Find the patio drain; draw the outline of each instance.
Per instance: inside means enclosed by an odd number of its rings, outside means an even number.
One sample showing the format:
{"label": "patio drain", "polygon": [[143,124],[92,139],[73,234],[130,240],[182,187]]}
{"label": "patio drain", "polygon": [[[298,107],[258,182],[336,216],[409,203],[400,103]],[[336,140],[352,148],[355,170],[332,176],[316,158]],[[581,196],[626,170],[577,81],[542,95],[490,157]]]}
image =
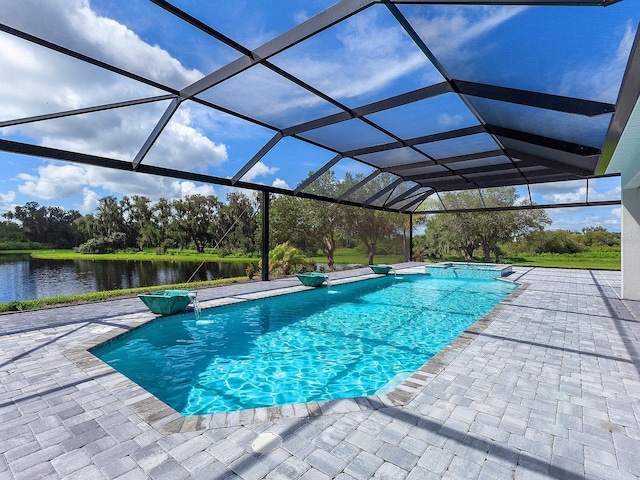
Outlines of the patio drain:
{"label": "patio drain", "polygon": [[271,432],[264,432],[257,437],[252,444],[253,452],[260,453],[268,453],[272,452],[276,450],[281,446],[282,442],[282,438],[278,435]]}

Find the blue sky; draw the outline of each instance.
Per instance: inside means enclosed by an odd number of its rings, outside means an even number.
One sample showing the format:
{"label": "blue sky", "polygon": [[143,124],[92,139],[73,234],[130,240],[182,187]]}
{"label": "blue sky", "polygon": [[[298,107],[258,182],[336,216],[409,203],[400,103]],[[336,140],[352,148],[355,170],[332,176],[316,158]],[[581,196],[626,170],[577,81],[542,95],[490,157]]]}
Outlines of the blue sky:
{"label": "blue sky", "polygon": [[[607,8],[435,7],[400,5],[400,9],[456,79],[463,76],[474,81],[613,102],[640,15],[640,1],[626,0]],[[120,0],[0,0],[0,21],[178,89],[185,87],[240,56],[237,52],[177,20],[147,0],[128,0],[124,9]],[[352,108],[442,81],[442,77],[394,21],[386,6],[377,5],[273,57],[272,62]],[[0,33],[0,121],[157,95],[164,92]],[[227,188],[1,153],[0,213],[31,201],[91,213],[100,197],[130,195],[176,198],[195,193],[227,195]],[[274,134],[270,129],[184,101],[144,162],[225,177],[232,177]],[[0,137],[131,161],[167,106],[165,101],[1,129]],[[337,108],[258,65],[201,94],[201,98],[281,127],[337,112]],[[206,0],[176,0],[175,4],[251,50],[333,4],[334,0],[253,0],[212,3]],[[292,138],[285,138],[242,178],[246,180],[291,189],[334,156],[332,152]],[[416,122],[397,123],[396,118],[423,118],[423,108],[437,113],[414,134],[464,127],[475,121],[464,108],[451,109],[460,100],[453,94],[372,115],[373,120],[412,136]],[[618,199],[621,192],[618,178],[589,182],[571,182],[530,187],[536,203],[563,203],[587,198],[592,201]],[[547,210],[555,228],[579,229],[593,224],[620,231],[620,207],[607,207]],[[349,132],[341,146],[354,149],[363,138],[379,134],[381,144],[389,138],[377,131],[368,131],[362,122],[350,121],[305,134],[312,141],[333,138],[336,128]],[[371,169],[345,158],[334,167],[339,178],[348,170],[367,174]],[[600,133],[609,118],[595,118],[591,129],[581,133],[586,144]],[[494,59],[495,69],[481,69],[473,62],[479,51],[484,58]],[[579,60],[562,76],[554,65],[562,66],[570,58]],[[547,122],[540,116],[540,133],[544,135]],[[517,121],[519,107],[506,111]],[[446,59],[469,60],[449,64]],[[583,40],[576,45],[574,34]],[[537,35],[525,34],[535,28]]]}

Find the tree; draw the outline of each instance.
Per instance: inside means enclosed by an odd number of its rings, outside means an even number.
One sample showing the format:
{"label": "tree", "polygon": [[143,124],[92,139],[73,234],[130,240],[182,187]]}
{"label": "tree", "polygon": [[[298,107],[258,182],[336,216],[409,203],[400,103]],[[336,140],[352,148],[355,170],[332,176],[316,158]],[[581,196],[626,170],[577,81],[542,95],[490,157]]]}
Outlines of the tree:
{"label": "tree", "polygon": [[35,242],[43,242],[45,225],[44,219],[46,215],[46,207],[40,207],[37,202],[29,202],[23,206],[16,206],[14,212],[8,212],[2,216],[10,220],[15,220],[21,223],[23,228],[24,233],[27,240]]}
{"label": "tree", "polygon": [[[360,208],[354,209],[348,215],[349,220],[348,224],[350,228],[355,234],[355,236],[363,242],[367,250],[369,264],[373,264],[374,257],[377,252],[377,248],[378,242],[382,239],[390,236],[397,231],[397,219],[390,213],[377,210]],[[364,200],[370,198],[391,183],[394,177],[387,173],[382,173],[359,188],[353,195],[356,200]],[[364,179],[364,175],[360,174],[353,176],[347,173],[342,183],[347,187],[360,183]]]}
{"label": "tree", "polygon": [[220,206],[219,217],[219,227],[223,237],[219,240],[220,244],[224,251],[230,252],[236,250],[242,252],[254,252],[256,249],[255,233],[257,228],[256,209],[254,203],[250,197],[238,192],[232,192],[227,195],[226,199],[226,203]]}
{"label": "tree", "polygon": [[81,217],[79,212],[75,210],[67,211],[60,207],[54,206],[45,209],[46,213],[44,217],[43,238],[43,243],[63,248],[68,248],[74,246],[78,237],[75,226],[75,220]]}
{"label": "tree", "polygon": [[105,237],[118,233],[125,233],[126,229],[124,214],[122,207],[128,202],[128,198],[124,196],[119,205],[116,198],[112,196],[107,196],[99,199],[96,215],[96,223],[95,228],[98,235]]}
{"label": "tree", "polygon": [[395,230],[392,222],[390,221],[388,213],[376,210],[366,209],[359,209],[360,211],[353,213],[351,226],[353,230],[358,238],[363,242],[367,250],[369,264],[373,264],[375,255],[377,252],[377,245],[379,240],[392,234]]}
{"label": "tree", "polygon": [[[212,243],[213,239],[220,238],[221,234],[217,219],[217,215],[221,205],[218,199],[214,195],[206,196],[195,194],[172,202],[174,210],[174,219],[175,225],[179,231],[184,232],[185,236],[180,239],[184,242],[185,240],[193,242],[195,248],[198,253],[203,253],[205,246]],[[187,247],[187,245],[183,242],[181,246]]]}
{"label": "tree", "polygon": [[[492,252],[498,257],[499,251],[498,243],[508,241],[536,230],[543,230],[551,221],[543,210],[522,209],[524,210],[508,210],[484,212],[465,212],[440,214],[426,220],[427,230],[433,229],[441,232],[447,244],[460,252],[465,259],[470,260],[476,248],[482,248],[484,261],[490,262]],[[476,209],[500,207],[510,207],[517,204],[520,200],[515,187],[502,187],[498,188],[485,189],[482,194],[474,190],[455,192],[448,192],[441,195],[442,202],[449,210],[466,209]]]}
{"label": "tree", "polygon": [[410,261],[409,254],[409,232],[411,224],[410,220],[410,216],[406,214],[390,214],[390,220],[394,227],[396,231],[400,233],[402,239],[403,261]]}
{"label": "tree", "polygon": [[10,221],[0,221],[0,242],[21,242],[25,241],[25,236],[22,227],[18,224],[14,222]]}
{"label": "tree", "polygon": [[518,243],[521,243],[520,248],[529,253],[540,254],[545,253],[568,254],[576,253],[586,250],[585,245],[580,242],[581,234],[565,230],[548,230],[544,231],[534,231],[523,237]]}
{"label": "tree", "polygon": [[178,245],[177,237],[186,235],[178,229],[173,221],[173,205],[167,200],[161,197],[153,207],[152,218],[151,222],[154,227],[155,238],[153,244],[160,249],[163,254],[168,247]]}
{"label": "tree", "polygon": [[[320,248],[327,257],[328,261],[332,263],[338,240],[348,236],[345,232],[348,221],[348,210],[341,204],[311,200],[303,200],[306,210],[303,226],[308,234],[320,243]],[[321,195],[336,198],[350,186],[347,182],[340,182],[336,179],[334,171],[330,170],[323,174],[305,190],[307,193]]]}
{"label": "tree", "polygon": [[66,211],[59,207],[51,207],[41,206],[36,202],[29,202],[23,206],[16,206],[13,212],[7,212],[3,216],[9,220],[18,222],[22,225],[22,229],[24,240],[63,248],[67,248],[74,245],[76,238],[76,232],[74,221],[81,216],[76,210]]}
{"label": "tree", "polygon": [[[307,251],[321,249],[328,259],[333,259],[338,241],[345,236],[345,227],[347,220],[347,211],[344,206],[335,203],[285,196],[279,196],[273,200],[270,215],[270,227],[274,243],[281,243],[288,241],[299,248]],[[346,186],[336,180],[334,172],[330,170],[323,174],[305,190],[305,192],[333,197],[337,197]]]}
{"label": "tree", "polygon": [[585,245],[589,247],[600,246],[615,246],[620,245],[620,234],[618,233],[608,231],[603,227],[599,226],[586,227],[582,229],[582,240]]}

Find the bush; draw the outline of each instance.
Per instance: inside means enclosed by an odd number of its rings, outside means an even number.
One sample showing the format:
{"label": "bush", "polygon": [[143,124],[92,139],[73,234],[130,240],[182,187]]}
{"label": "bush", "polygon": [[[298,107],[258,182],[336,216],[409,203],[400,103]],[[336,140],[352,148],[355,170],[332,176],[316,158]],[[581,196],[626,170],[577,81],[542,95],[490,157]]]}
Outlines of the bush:
{"label": "bush", "polygon": [[30,250],[47,249],[52,247],[37,242],[23,241],[5,241],[0,243],[0,250]]}
{"label": "bush", "polygon": [[523,253],[543,254],[541,253],[571,254],[586,251],[586,246],[579,241],[580,235],[576,233],[565,230],[553,230],[549,231],[540,231],[534,232],[528,235],[521,240],[522,243],[514,249]]}
{"label": "bush", "polygon": [[269,265],[271,270],[281,269],[282,273],[285,275],[289,275],[292,271],[296,271],[299,265],[306,266],[308,263],[302,253],[296,248],[292,246],[287,242],[276,246],[269,254]]}
{"label": "bush", "polygon": [[254,265],[250,264],[245,269],[245,273],[250,280],[254,277],[256,273],[256,269]]}
{"label": "bush", "polygon": [[112,253],[122,248],[126,245],[126,235],[121,232],[116,232],[106,237],[98,237],[90,239],[75,249],[78,253],[93,254]]}

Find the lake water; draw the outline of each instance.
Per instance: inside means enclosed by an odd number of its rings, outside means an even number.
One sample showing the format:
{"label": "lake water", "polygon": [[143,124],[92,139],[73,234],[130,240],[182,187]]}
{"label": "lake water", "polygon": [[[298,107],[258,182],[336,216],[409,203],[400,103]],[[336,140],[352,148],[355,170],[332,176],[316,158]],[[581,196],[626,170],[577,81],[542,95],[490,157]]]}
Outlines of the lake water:
{"label": "lake water", "polygon": [[[201,263],[197,262],[133,261],[52,260],[36,259],[26,255],[0,255],[0,303],[15,301],[101,291],[180,283],[188,280]],[[206,262],[197,272],[192,281],[199,281],[233,277],[240,277],[245,275],[246,262]]]}

